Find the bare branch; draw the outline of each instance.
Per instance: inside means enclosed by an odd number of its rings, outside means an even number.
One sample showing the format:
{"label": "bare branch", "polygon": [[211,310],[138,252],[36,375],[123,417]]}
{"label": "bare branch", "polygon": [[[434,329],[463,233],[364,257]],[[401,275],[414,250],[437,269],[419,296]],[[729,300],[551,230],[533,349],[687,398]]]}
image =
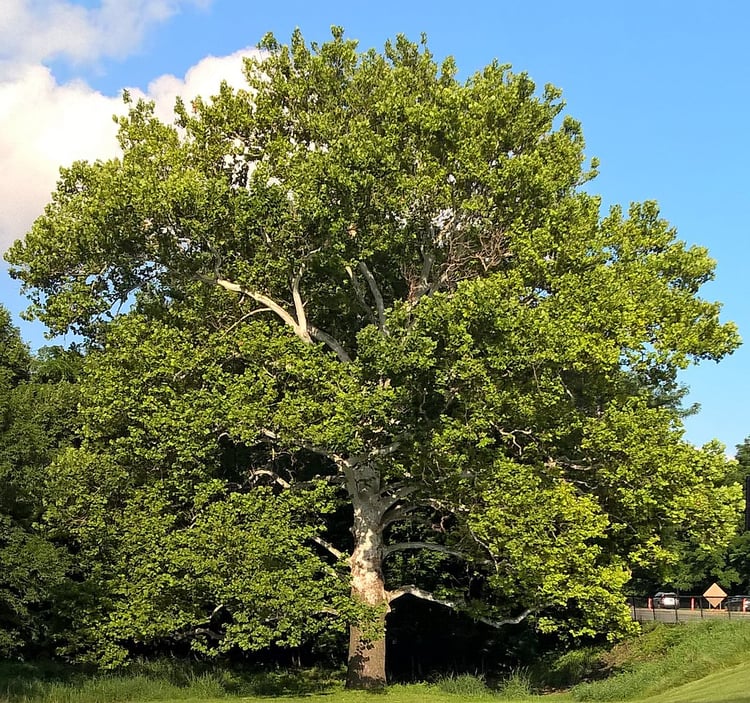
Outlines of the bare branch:
{"label": "bare branch", "polygon": [[209,628],[202,627],[198,627],[183,635],[181,639],[186,639],[191,636],[196,636],[203,635],[217,641],[221,640],[223,637],[221,634],[214,631]]}
{"label": "bare branch", "polygon": [[243,322],[248,318],[254,315],[265,312],[272,312],[271,308],[265,307],[261,308],[257,308],[247,313],[237,320],[234,323],[224,330],[222,336],[228,335],[231,331]]}
{"label": "bare branch", "polygon": [[335,338],[329,334],[308,323],[305,310],[304,303],[302,299],[299,286],[305,270],[304,262],[292,282],[292,292],[298,324],[303,329],[309,337],[323,343],[335,352],[340,361],[347,363],[351,362],[351,358],[340,343]]}
{"label": "bare branch", "polygon": [[372,458],[376,458],[385,456],[389,456],[397,452],[401,448],[402,444],[402,440],[397,440],[392,443],[383,447],[376,449],[372,450],[368,455]]}
{"label": "bare branch", "polygon": [[459,512],[468,512],[468,507],[462,504],[455,504],[457,505],[448,504],[441,500],[429,497],[420,499],[420,503],[424,506],[432,508],[433,510],[452,514]]}
{"label": "bare branch", "polygon": [[372,273],[369,269],[364,261],[359,261],[358,267],[364,276],[366,280],[375,301],[378,317],[380,331],[387,335],[383,296]]}
{"label": "bare branch", "polygon": [[437,291],[444,281],[443,276],[439,274],[430,284],[430,278],[435,261],[435,254],[425,246],[422,250],[423,252],[423,261],[421,271],[417,280],[412,276],[412,281],[410,285],[410,292],[408,297],[410,308],[413,309],[424,295],[430,295]]}
{"label": "bare branch", "polygon": [[268,469],[255,469],[250,472],[250,477],[253,478],[260,476],[267,476],[272,478],[273,482],[281,486],[286,489],[291,488],[291,484],[280,476],[275,472]]}
{"label": "bare branch", "polygon": [[332,336],[312,325],[308,324],[307,329],[308,334],[314,339],[323,343],[335,352],[340,361],[344,363],[351,363],[351,358],[340,343]]}
{"label": "bare branch", "polygon": [[435,602],[451,609],[458,609],[458,605],[456,602],[436,597],[435,595],[425,590],[413,585],[406,585],[387,593],[387,599],[389,604],[405,595],[410,595],[431,602]]}
{"label": "bare branch", "polygon": [[[414,310],[422,299],[422,298],[431,296],[439,290],[449,279],[444,272],[436,275],[431,283],[426,280],[423,285],[421,274],[418,282],[412,281],[410,285],[410,292],[408,298],[408,305],[410,310]],[[434,264],[430,263],[429,268],[431,269]]]}
{"label": "bare branch", "polygon": [[312,340],[306,329],[301,327],[290,313],[269,297],[257,292],[251,291],[239,285],[227,280],[218,278],[212,281],[217,285],[229,291],[245,295],[260,303],[265,306],[273,312],[286,324],[292,328],[297,336],[307,343],[311,343]]}
{"label": "bare branch", "polygon": [[299,327],[307,331],[308,327],[306,315],[304,308],[304,304],[302,300],[299,288],[300,282],[305,270],[305,266],[303,262],[297,274],[292,281],[292,295],[297,316],[297,322]]}
{"label": "bare branch", "polygon": [[474,619],[496,628],[499,628],[505,625],[514,624],[518,624],[524,620],[530,615],[537,611],[534,610],[536,609],[528,608],[517,616],[510,618],[505,618],[501,620],[495,620],[482,616],[472,616]]}
{"label": "bare branch", "polygon": [[423,256],[423,264],[420,276],[420,287],[422,291],[426,291],[430,288],[429,279],[435,259],[434,253],[431,251],[427,251]]}
{"label": "bare branch", "polygon": [[505,625],[520,623],[536,610],[528,608],[517,616],[500,620],[496,620],[470,613],[463,609],[459,603],[445,599],[438,598],[433,594],[429,592],[412,585],[407,585],[388,593],[388,599],[389,603],[405,595],[410,595],[424,600],[442,605],[453,610],[458,610],[465,613],[475,620],[483,623],[495,628],[500,628]]}
{"label": "bare branch", "polygon": [[[400,504],[400,498],[393,501],[388,509],[384,513],[382,524],[386,526],[398,521],[407,520],[415,520],[414,513],[418,511],[427,509],[448,515],[464,512],[468,511],[468,507],[460,504],[453,506],[445,503],[436,499],[428,497],[417,497],[416,500],[411,499],[408,505],[404,505]],[[427,526],[432,525],[434,523],[426,519],[419,519]],[[409,494],[405,494],[405,498]]]}
{"label": "bare branch", "polygon": [[452,556],[467,560],[469,557],[463,552],[435,543],[413,541],[415,542],[401,542],[386,546],[383,551],[384,558],[397,551],[412,550],[421,550],[421,549],[443,553]]}
{"label": "bare branch", "polygon": [[345,553],[338,549],[328,541],[316,535],[311,537],[312,541],[322,547],[331,554],[338,559],[348,562],[348,557]]}
{"label": "bare branch", "polygon": [[273,312],[286,324],[293,329],[294,333],[305,342],[310,344],[315,340],[323,343],[336,353],[337,357],[344,363],[350,362],[351,358],[343,348],[341,344],[330,335],[314,326],[307,323],[303,305],[298,287],[302,269],[299,275],[294,279],[292,293],[295,300],[296,313],[301,317],[299,322],[284,308],[267,296],[247,289],[230,281],[223,279],[205,279],[229,291],[245,295],[260,303]]}
{"label": "bare branch", "polygon": [[559,456],[555,458],[549,457],[545,463],[548,466],[554,467],[557,464],[561,465],[569,469],[585,472],[593,471],[601,465],[597,463],[592,463],[586,464],[578,463],[572,459],[564,456]]}
{"label": "bare branch", "polygon": [[345,269],[351,281],[357,298],[368,317],[373,324],[378,324],[377,318],[368,304],[365,298],[365,294],[360,281],[350,266],[346,264]]}
{"label": "bare branch", "polygon": [[415,519],[412,514],[423,506],[417,505],[411,505],[409,506],[393,506],[385,511],[381,522],[383,527],[404,520]]}
{"label": "bare branch", "polygon": [[398,451],[402,445],[402,440],[397,440],[392,443],[383,447],[377,448],[365,453],[352,455],[348,457],[344,457],[339,455],[330,455],[336,462],[351,468],[363,463],[371,461],[375,459],[391,455]]}
{"label": "bare branch", "polygon": [[216,606],[208,617],[206,621],[198,625],[193,629],[177,635],[178,639],[184,640],[196,636],[203,635],[217,641],[222,639],[223,635],[210,628],[211,624],[216,616],[225,608],[224,603],[221,603]]}
{"label": "bare branch", "polygon": [[394,506],[409,496],[418,491],[418,486],[413,483],[397,483],[397,484],[389,486],[382,492],[381,497],[389,508]]}

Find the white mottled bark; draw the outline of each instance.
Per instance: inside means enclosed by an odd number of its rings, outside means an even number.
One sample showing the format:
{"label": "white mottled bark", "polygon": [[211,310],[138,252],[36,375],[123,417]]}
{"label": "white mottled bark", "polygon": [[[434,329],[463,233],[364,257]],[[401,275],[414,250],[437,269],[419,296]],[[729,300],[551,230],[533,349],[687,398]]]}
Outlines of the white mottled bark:
{"label": "white mottled bark", "polygon": [[380,496],[380,477],[376,469],[369,464],[360,464],[354,471],[350,468],[347,473],[348,487],[354,510],[353,534],[354,538],[354,548],[350,559],[352,594],[355,600],[378,609],[380,613],[376,623],[363,628],[353,624],[350,628],[350,637],[347,682],[347,687],[359,689],[378,689],[386,685],[385,655],[385,618],[389,609],[382,568],[383,550],[383,505]]}

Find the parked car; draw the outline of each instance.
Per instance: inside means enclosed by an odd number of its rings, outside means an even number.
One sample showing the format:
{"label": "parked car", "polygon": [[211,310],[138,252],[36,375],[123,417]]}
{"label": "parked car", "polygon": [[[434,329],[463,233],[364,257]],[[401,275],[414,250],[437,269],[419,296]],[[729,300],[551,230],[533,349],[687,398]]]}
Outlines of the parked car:
{"label": "parked car", "polygon": [[678,594],[671,592],[657,592],[652,599],[653,604],[653,608],[659,608],[678,609],[680,606],[679,598]]}
{"label": "parked car", "polygon": [[739,595],[737,596],[731,596],[726,599],[725,608],[731,611],[750,612],[750,596],[746,595]]}

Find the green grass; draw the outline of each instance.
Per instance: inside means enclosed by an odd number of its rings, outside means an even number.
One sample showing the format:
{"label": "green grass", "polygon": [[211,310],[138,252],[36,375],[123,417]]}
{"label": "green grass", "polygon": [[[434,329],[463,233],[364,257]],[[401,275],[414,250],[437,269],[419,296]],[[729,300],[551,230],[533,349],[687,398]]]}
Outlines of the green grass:
{"label": "green grass", "polygon": [[152,682],[145,683],[131,678],[127,686],[123,681],[98,682],[84,687],[55,685],[46,689],[41,696],[39,692],[27,698],[13,697],[12,701],[31,703],[115,703],[119,701],[147,702],[152,701],[180,703],[228,703],[235,700],[244,703],[337,703],[376,703],[380,701],[391,703],[460,703],[464,701],[496,701],[506,703],[512,701],[530,701],[528,697],[511,699],[488,690],[482,693],[453,693],[445,691],[435,684],[396,685],[381,693],[347,691],[340,689],[315,694],[229,697],[215,694],[215,689],[194,687],[171,690],[168,686],[154,686]]}
{"label": "green grass", "polygon": [[[312,670],[252,672],[217,666],[189,664],[168,660],[135,663],[127,672],[116,674],[89,674],[51,665],[0,662],[0,701],[10,703],[146,703],[150,701],[184,703],[307,703],[461,703],[488,701],[523,703],[575,703],[582,700],[597,703],[750,703],[750,622],[708,621],[702,623],[655,626],[636,638],[623,642],[608,652],[582,649],[540,662],[538,667],[516,670],[490,687],[482,676],[462,674],[445,676],[431,683],[392,686],[380,694],[343,691],[342,673]],[[561,686],[606,673],[606,678],[577,685],[567,692],[541,696],[533,695],[534,688]]]}
{"label": "green grass", "polygon": [[750,703],[750,662],[739,665],[730,669],[713,674],[673,690],[648,699],[647,703]]}
{"label": "green grass", "polygon": [[602,680],[578,685],[571,690],[575,700],[600,703],[641,699],[671,691],[683,685],[750,660],[750,624],[726,621],[706,621],[701,623],[670,626],[662,625],[644,633],[641,637],[622,644],[610,653],[610,661],[614,674]]}
{"label": "green grass", "polygon": [[376,703],[382,700],[391,703],[461,703],[465,701],[528,701],[531,697],[530,677],[524,669],[515,670],[492,691],[481,676],[464,674],[444,676],[431,683],[391,686],[383,693],[344,691],[341,672],[308,671],[292,673],[284,672],[244,673],[216,667],[198,673],[188,666],[168,661],[137,664],[129,673],[92,675],[74,674],[57,669],[48,670],[22,665],[0,665],[0,701],[11,703],[142,703],[150,701],[182,703],[248,703],[276,701],[280,703]]}
{"label": "green grass", "polygon": [[290,672],[284,670],[260,672],[239,671],[219,666],[203,666],[171,660],[135,663],[126,672],[90,674],[47,664],[0,663],[0,701],[11,703],[124,703],[132,701],[204,700],[260,697],[268,701],[269,697],[304,695],[334,691],[341,688],[341,673],[314,669]]}

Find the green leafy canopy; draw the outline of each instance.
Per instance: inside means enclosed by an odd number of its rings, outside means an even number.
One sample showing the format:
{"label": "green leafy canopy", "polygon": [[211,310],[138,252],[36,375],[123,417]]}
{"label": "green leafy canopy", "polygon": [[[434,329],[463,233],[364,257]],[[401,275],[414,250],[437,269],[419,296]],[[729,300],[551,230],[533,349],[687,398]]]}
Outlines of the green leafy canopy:
{"label": "green leafy canopy", "polygon": [[[66,167],[46,211],[6,256],[32,302],[30,311],[56,331],[75,329],[91,341],[84,394],[85,442],[57,465],[60,490],[56,512],[112,586],[92,613],[91,636],[116,640],[188,635],[204,650],[212,638],[247,648],[296,641],[335,613],[358,623],[357,605],[383,609],[406,594],[432,599],[492,622],[525,606],[549,629],[561,613],[579,612],[570,630],[584,636],[627,620],[620,592],[632,573],[669,579],[683,550],[727,541],[735,528],[738,487],[726,484],[727,463],[715,446],[695,449],[682,440],[677,372],[693,362],[720,359],[739,345],[736,328],[719,320],[720,305],[699,297],[700,286],[713,277],[714,263],[702,247],[686,247],[652,201],[600,213],[600,200],[580,187],[595,176],[596,161],[587,164],[580,124],[565,114],[560,92],[496,62],[462,82],[451,59],[438,65],[426,46],[398,37],[381,52],[362,52],[336,28],[329,43],[308,45],[297,31],[287,47],[267,36],[262,59],[246,60],[246,89],[221,88],[215,97],[177,105],[175,124],[160,123],[151,104],[139,100],[120,121],[121,158]],[[430,587],[395,582],[397,553],[439,555],[442,577]],[[268,594],[267,570],[281,549],[289,564],[278,566],[291,591]],[[238,565],[234,576],[202,567],[211,551]],[[162,578],[174,607],[161,609],[157,589],[128,587],[132,578],[147,585]],[[249,604],[270,598],[285,603],[286,620]],[[467,573],[483,583],[479,600],[465,600]],[[217,522],[228,532],[219,543],[212,541]],[[254,557],[238,556],[243,539]]]}

